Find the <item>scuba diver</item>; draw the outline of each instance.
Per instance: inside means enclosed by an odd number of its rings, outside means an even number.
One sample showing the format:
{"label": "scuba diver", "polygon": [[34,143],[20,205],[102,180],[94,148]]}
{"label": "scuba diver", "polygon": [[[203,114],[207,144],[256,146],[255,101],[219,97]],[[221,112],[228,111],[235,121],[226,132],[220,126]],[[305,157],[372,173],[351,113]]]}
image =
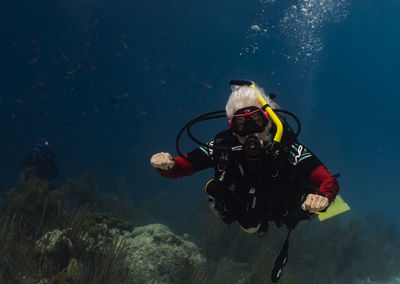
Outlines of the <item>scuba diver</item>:
{"label": "scuba diver", "polygon": [[[269,221],[273,222],[279,227],[286,226],[289,230],[285,243],[275,263],[271,276],[272,282],[277,282],[281,275],[283,266],[287,263],[290,231],[295,228],[299,221],[308,219],[323,213],[335,199],[339,191],[339,186],[335,176],[331,175],[326,166],[306,147],[297,141],[300,130],[300,121],[291,113],[282,109],[273,101],[274,93],[267,96],[263,90],[250,81],[242,80],[230,80],[231,93],[224,111],[213,112],[198,117],[186,124],[177,137],[177,150],[180,156],[174,157],[169,153],[163,152],[153,155],[150,162],[162,177],[177,178],[190,175],[207,168],[214,168],[214,178],[205,185],[211,210],[227,224],[238,223],[242,229],[249,233],[256,233],[261,237],[267,233]],[[214,140],[206,144],[196,139],[190,132],[190,127],[198,122],[219,117],[228,117],[229,128],[217,134]],[[179,139],[185,128],[190,137],[201,146],[186,154],[182,154],[179,149]],[[293,117],[298,124],[296,134],[286,120],[286,115]],[[216,115],[223,112],[227,115]]]}
{"label": "scuba diver", "polygon": [[40,179],[42,181],[52,184],[58,175],[58,169],[54,158],[54,154],[51,148],[47,139],[41,138],[34,146],[32,150],[28,156],[24,159],[23,167],[22,180],[27,180],[33,177]]}

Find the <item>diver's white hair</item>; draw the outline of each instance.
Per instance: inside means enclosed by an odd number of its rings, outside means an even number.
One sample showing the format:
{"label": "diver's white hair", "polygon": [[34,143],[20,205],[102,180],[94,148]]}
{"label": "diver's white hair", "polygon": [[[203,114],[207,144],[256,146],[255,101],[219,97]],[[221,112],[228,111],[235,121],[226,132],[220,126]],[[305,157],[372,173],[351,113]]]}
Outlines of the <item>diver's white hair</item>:
{"label": "diver's white hair", "polygon": [[[231,93],[226,105],[225,109],[227,117],[230,119],[238,109],[250,106],[255,106],[261,109],[262,105],[258,102],[257,97],[258,95],[255,89],[249,86],[244,86],[232,85],[231,88]],[[266,95],[264,90],[256,85],[255,85],[266,102],[270,105],[272,109],[279,109],[279,105],[272,101],[269,96]]]}

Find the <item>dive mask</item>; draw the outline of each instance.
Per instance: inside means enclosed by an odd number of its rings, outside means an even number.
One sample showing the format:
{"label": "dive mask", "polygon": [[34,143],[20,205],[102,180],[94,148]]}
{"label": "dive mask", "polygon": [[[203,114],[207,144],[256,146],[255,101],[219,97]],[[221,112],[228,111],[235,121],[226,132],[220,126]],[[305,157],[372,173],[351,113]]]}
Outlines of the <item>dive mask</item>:
{"label": "dive mask", "polygon": [[237,134],[242,137],[252,134],[256,133],[260,133],[264,131],[267,125],[268,121],[268,113],[255,106],[250,106],[252,107],[247,107],[240,109],[235,112],[233,117],[229,121],[229,125],[233,132]]}

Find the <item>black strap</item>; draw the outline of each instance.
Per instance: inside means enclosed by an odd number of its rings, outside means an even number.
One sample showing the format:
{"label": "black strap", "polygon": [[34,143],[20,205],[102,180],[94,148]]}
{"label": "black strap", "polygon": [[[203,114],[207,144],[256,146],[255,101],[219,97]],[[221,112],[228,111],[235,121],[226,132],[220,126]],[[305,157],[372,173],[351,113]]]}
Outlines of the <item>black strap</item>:
{"label": "black strap", "polygon": [[290,228],[287,237],[281,250],[276,260],[275,259],[274,267],[271,274],[271,279],[272,283],[277,283],[280,278],[282,274],[282,270],[283,268],[286,264],[288,260],[289,236],[290,238],[291,230]]}

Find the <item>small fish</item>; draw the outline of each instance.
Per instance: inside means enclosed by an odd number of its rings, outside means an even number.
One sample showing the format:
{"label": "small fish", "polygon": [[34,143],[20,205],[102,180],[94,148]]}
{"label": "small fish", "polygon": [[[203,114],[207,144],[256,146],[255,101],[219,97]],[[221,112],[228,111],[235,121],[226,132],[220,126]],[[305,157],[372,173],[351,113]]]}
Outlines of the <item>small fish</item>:
{"label": "small fish", "polygon": [[42,81],[38,81],[37,84],[37,85],[41,87],[45,87],[45,83],[41,82]]}
{"label": "small fish", "polygon": [[111,98],[114,100],[119,100],[123,97],[121,95],[117,94],[113,95]]}
{"label": "small fish", "polygon": [[213,87],[211,83],[209,82],[203,82],[202,85],[210,89],[214,88]]}
{"label": "small fish", "polygon": [[32,41],[36,47],[40,47],[40,42],[38,40],[34,39]]}
{"label": "small fish", "polygon": [[112,96],[111,95],[110,102],[116,104],[121,100],[122,96],[117,94]]}
{"label": "small fish", "polygon": [[94,21],[93,19],[93,24],[96,25],[97,25],[99,21],[100,20],[96,19]]}
{"label": "small fish", "polygon": [[88,69],[88,71],[93,71],[97,68],[94,66],[89,66]]}
{"label": "small fish", "polygon": [[166,65],[159,63],[161,64],[158,64],[154,67],[158,68],[162,68]]}
{"label": "small fish", "polygon": [[49,64],[48,66],[53,69],[55,70],[57,68],[57,64]]}
{"label": "small fish", "polygon": [[41,95],[40,93],[40,98],[43,99],[47,99],[48,97],[48,93],[42,93]]}
{"label": "small fish", "polygon": [[124,37],[122,37],[122,34],[119,39],[121,42],[124,48],[128,50],[130,49],[130,45],[124,40]]}
{"label": "small fish", "polygon": [[126,91],[123,95],[123,97],[127,98],[129,95]]}
{"label": "small fish", "polygon": [[164,85],[167,83],[165,80],[160,80],[160,82],[163,86]]}
{"label": "small fish", "polygon": [[69,60],[69,59],[65,53],[58,47],[56,49],[61,55],[65,60]]}
{"label": "small fish", "polygon": [[261,31],[261,29],[259,25],[255,24],[251,26],[251,30],[256,31]]}
{"label": "small fish", "polygon": [[27,101],[17,98],[16,101],[17,103],[21,104],[25,104]]}
{"label": "small fish", "polygon": [[121,58],[124,58],[124,55],[122,53],[118,52],[117,51],[116,55]]}
{"label": "small fish", "polygon": [[75,67],[70,69],[67,71],[67,74],[71,74],[70,75],[75,73],[80,69]]}
{"label": "small fish", "polygon": [[91,43],[89,42],[84,42],[84,45],[87,47],[91,47]]}
{"label": "small fish", "polygon": [[130,45],[124,41],[122,41],[122,43],[124,47],[124,48],[129,50],[130,49]]}
{"label": "small fish", "polygon": [[102,34],[98,32],[95,33],[95,34],[97,38],[102,38]]}
{"label": "small fish", "polygon": [[34,57],[26,64],[30,65],[36,63],[38,59],[37,57]]}

